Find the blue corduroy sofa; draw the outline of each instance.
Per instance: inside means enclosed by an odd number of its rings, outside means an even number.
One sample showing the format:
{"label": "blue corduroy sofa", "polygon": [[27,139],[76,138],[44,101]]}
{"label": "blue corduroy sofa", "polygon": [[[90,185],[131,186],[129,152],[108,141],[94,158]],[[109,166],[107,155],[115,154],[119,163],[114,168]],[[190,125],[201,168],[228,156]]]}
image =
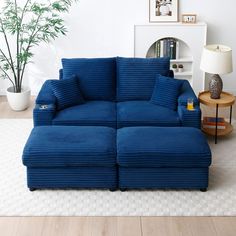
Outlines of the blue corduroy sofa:
{"label": "blue corduroy sofa", "polygon": [[[177,101],[177,108],[176,110],[150,103],[157,74],[165,76],[174,77],[170,70],[170,62],[169,58],[126,58],[118,57],[116,58],[103,58],[85,59],[81,58],[73,59],[62,59],[63,68],[60,72],[60,80],[65,80],[73,76],[77,76],[82,94],[86,103],[73,106],[60,110],[57,109],[57,100],[51,88],[51,80],[47,80],[42,87],[36,100],[36,105],[34,111],[34,126],[50,125],[73,126],[105,126],[115,128],[138,126],[155,126],[174,127],[179,126],[200,128],[200,122],[201,112],[197,98],[187,80],[183,81],[181,91]],[[194,98],[195,111],[188,111],[186,108],[187,98]]]}
{"label": "blue corduroy sofa", "polygon": [[[169,70],[170,66],[169,58],[144,59],[140,58],[119,58],[81,59],[62,59],[63,68],[60,72],[60,80],[49,80],[45,82],[36,100],[36,106],[34,110],[34,127],[26,144],[23,153],[23,163],[27,168],[27,183],[31,191],[40,188],[108,188],[113,191],[118,188],[122,190],[137,188],[181,188],[206,190],[208,185],[208,172],[211,161],[211,153],[205,137],[200,131],[201,113],[197,99],[188,81],[172,79],[173,73]],[[186,109],[187,98],[194,98],[194,110],[190,111]],[[176,89],[178,85],[178,93]]]}

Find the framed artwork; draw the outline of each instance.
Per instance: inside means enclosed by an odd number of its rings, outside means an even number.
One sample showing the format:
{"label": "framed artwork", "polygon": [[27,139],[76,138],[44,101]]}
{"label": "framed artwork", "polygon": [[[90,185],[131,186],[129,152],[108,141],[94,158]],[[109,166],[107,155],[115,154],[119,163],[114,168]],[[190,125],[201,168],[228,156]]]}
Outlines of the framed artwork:
{"label": "framed artwork", "polygon": [[177,22],[178,20],[178,0],[149,0],[149,18],[150,22]]}
{"label": "framed artwork", "polygon": [[197,20],[197,15],[195,14],[182,14],[182,23],[186,23],[189,24],[187,23],[191,24],[195,24]]}

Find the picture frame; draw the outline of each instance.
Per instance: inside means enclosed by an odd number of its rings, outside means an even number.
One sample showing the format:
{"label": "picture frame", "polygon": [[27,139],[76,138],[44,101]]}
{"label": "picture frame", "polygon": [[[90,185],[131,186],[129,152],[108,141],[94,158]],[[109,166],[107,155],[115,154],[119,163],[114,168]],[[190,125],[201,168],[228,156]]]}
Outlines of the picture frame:
{"label": "picture frame", "polygon": [[197,15],[195,14],[182,14],[182,23],[187,24],[195,24],[197,21]]}
{"label": "picture frame", "polygon": [[178,22],[178,10],[179,0],[149,0],[149,22]]}

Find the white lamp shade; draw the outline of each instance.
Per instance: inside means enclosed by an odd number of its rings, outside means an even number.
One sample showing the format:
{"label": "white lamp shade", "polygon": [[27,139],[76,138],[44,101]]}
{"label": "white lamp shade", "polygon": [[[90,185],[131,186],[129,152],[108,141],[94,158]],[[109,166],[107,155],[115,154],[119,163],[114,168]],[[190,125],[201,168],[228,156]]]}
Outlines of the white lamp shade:
{"label": "white lamp shade", "polygon": [[232,60],[232,49],[226,46],[222,45],[208,45],[204,47],[201,60],[200,69],[205,72],[213,74],[225,74],[230,73],[233,71]]}

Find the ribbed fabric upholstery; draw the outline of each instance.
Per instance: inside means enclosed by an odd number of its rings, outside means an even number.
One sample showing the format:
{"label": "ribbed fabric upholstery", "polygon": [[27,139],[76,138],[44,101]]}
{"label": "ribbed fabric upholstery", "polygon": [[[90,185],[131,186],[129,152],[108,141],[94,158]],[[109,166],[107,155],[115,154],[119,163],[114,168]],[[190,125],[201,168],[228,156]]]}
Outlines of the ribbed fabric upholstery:
{"label": "ribbed fabric upholstery", "polygon": [[156,77],[156,81],[155,85],[150,102],[154,104],[166,107],[173,110],[176,110],[177,106],[177,102],[183,82],[182,80],[178,80],[170,77],[160,76],[162,75],[157,75]]}
{"label": "ribbed fabric upholstery", "polygon": [[116,72],[116,58],[98,58],[92,59],[76,58],[74,59],[62,59],[63,71],[63,79],[67,79],[74,75],[78,77],[80,85],[81,90],[86,100],[100,100],[115,101],[115,94]]}
{"label": "ribbed fabric upholstery", "polygon": [[[60,79],[66,78],[67,74],[73,73],[74,68],[81,76],[80,81],[84,83],[84,87],[87,92],[87,97],[89,100],[98,99],[81,105],[70,107],[58,112],[54,110],[56,99],[52,91],[50,81],[46,81],[39,93],[36,102],[36,107],[34,111],[34,122],[35,126],[42,125],[57,125],[106,126],[116,128],[116,119],[118,128],[130,126],[178,126],[182,125],[187,127],[191,126],[200,128],[200,109],[196,105],[198,101],[188,81],[184,81],[178,101],[178,105],[186,106],[187,98],[191,97],[194,98],[196,110],[188,112],[183,106],[178,107],[178,112],[172,111],[165,108],[161,109],[159,106],[155,106],[149,102],[154,88],[156,74],[161,71],[169,77],[173,77],[173,72],[169,70],[169,59],[165,58],[159,59],[121,58],[117,58],[117,63],[118,69],[117,74],[118,78],[117,85],[117,98],[121,100],[129,101],[118,103],[116,108],[116,103],[108,103],[112,100],[115,100],[115,85],[116,67],[115,58],[105,58],[101,59],[63,59],[68,70],[60,70]],[[54,109],[44,110],[38,109],[38,104],[49,104]],[[133,100],[136,96],[138,100]],[[117,120],[116,117],[116,111],[117,109]],[[104,79],[101,78],[104,74]]]}
{"label": "ribbed fabric upholstery", "polygon": [[195,105],[194,109],[196,110],[191,111],[187,110],[186,106],[183,106],[179,105],[178,108],[178,112],[182,125],[182,126],[187,127],[194,127],[200,129],[201,127],[201,110],[199,106]]}
{"label": "ribbed fabric upholstery", "polygon": [[51,80],[46,80],[41,88],[39,93],[36,99],[36,104],[56,104],[56,98],[52,90],[51,85]]}
{"label": "ribbed fabric upholstery", "polygon": [[169,58],[124,58],[118,57],[117,60],[117,101],[122,102],[120,101],[139,100],[149,100],[151,97],[155,83],[156,75],[159,74],[164,75],[168,75],[169,73],[170,62]]}
{"label": "ribbed fabric upholstery", "polygon": [[199,105],[199,103],[198,99],[193,90],[189,82],[190,81],[184,80],[181,90],[180,95],[178,99],[178,105],[187,106],[187,102],[188,98],[192,98],[195,106]]}
{"label": "ribbed fabric upholstery", "polygon": [[211,152],[209,146],[205,137],[200,130],[194,128],[176,127],[168,128],[170,127],[130,127],[117,130],[117,161],[119,166],[130,167],[151,167],[149,168],[158,167],[177,167],[181,168],[186,167],[208,167],[211,163]]}
{"label": "ribbed fabric upholstery", "polygon": [[60,69],[59,72],[59,79],[62,80],[63,78],[63,69]]}
{"label": "ribbed fabric upholstery", "polygon": [[36,104],[36,105],[33,111],[33,118],[34,126],[39,126],[52,125],[52,121],[54,116],[55,116],[56,110],[56,105],[52,104],[47,104],[46,102],[47,108],[43,109],[42,109],[40,104]]}
{"label": "ribbed fabric upholstery", "polygon": [[117,178],[118,174],[117,173],[117,169],[114,165],[114,167],[61,167],[55,168],[27,168],[27,183],[29,188],[109,188],[116,189],[118,181]]}
{"label": "ribbed fabric upholstery", "polygon": [[63,80],[51,80],[51,87],[54,94],[57,99],[57,110],[62,110],[68,107],[70,107],[76,105],[82,104],[84,103],[84,99],[79,87],[79,83],[76,77],[77,76],[73,76],[69,79]]}
{"label": "ribbed fabric upholstery", "polygon": [[174,78],[174,74],[173,70],[169,70],[168,74],[165,76],[169,77]]}
{"label": "ribbed fabric upholstery", "polygon": [[158,189],[158,188],[163,189],[169,189],[167,188],[174,189],[200,189],[208,187],[208,168],[148,168],[131,168],[119,167],[119,188],[130,188],[132,189],[137,188],[141,188],[145,189],[149,188]]}
{"label": "ribbed fabric upholstery", "polygon": [[53,120],[53,125],[72,125],[78,126],[76,125],[83,126],[104,126],[116,128],[116,103],[107,101],[89,101],[84,104],[76,106],[71,107],[63,110],[63,111],[58,112]]}
{"label": "ribbed fabric upholstery", "polygon": [[121,102],[117,103],[117,126],[118,128],[134,126],[166,126],[170,127],[173,126],[181,126],[181,123],[177,112],[169,109],[168,108],[156,105],[153,104],[148,101],[128,101],[126,102]]}
{"label": "ribbed fabric upholstery", "polygon": [[51,126],[45,126],[43,127],[35,127],[32,131],[23,151],[23,164],[29,167],[66,167],[79,166],[96,167],[107,167],[116,165],[116,130],[108,127],[79,127]]}

